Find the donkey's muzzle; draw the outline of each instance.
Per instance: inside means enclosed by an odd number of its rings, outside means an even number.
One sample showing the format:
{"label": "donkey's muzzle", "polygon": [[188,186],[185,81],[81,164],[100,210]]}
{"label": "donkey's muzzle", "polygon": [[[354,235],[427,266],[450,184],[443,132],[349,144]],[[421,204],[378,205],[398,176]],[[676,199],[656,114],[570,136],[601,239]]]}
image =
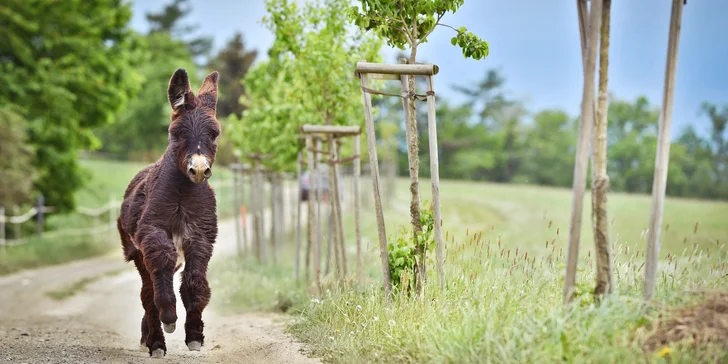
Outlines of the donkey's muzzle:
{"label": "donkey's muzzle", "polygon": [[191,181],[195,183],[199,183],[211,177],[211,169],[209,161],[207,157],[201,154],[195,154],[190,157],[188,164],[187,174]]}

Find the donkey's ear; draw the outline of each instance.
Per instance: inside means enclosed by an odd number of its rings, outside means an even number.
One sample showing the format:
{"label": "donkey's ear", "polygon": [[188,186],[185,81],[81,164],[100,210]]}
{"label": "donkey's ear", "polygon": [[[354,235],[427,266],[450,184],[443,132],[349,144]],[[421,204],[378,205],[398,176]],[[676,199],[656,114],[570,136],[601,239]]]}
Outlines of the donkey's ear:
{"label": "donkey's ear", "polygon": [[198,92],[198,97],[202,105],[216,111],[216,106],[218,95],[218,85],[219,73],[216,71],[214,71],[205,78],[201,87]]}
{"label": "donkey's ear", "polygon": [[168,99],[173,110],[173,113],[178,113],[190,108],[193,106],[194,100],[194,95],[192,95],[188,75],[185,69],[179,67],[172,76],[169,83],[168,92]]}

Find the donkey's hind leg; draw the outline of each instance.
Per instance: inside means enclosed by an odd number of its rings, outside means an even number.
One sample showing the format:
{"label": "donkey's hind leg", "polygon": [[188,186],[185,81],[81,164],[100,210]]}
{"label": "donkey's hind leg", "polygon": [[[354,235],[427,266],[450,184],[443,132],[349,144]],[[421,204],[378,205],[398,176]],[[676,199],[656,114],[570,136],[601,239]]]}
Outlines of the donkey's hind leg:
{"label": "donkey's hind leg", "polygon": [[152,281],[144,263],[141,251],[137,250],[133,255],[133,259],[142,280],[142,286],[140,296],[145,313],[142,319],[141,328],[141,332],[140,349],[145,349],[153,358],[162,358],[166,353],[166,347],[164,335],[161,328],[161,323],[159,319],[159,312],[154,302],[154,291]]}
{"label": "donkey's hind leg", "polygon": [[181,275],[180,295],[186,311],[185,332],[185,341],[190,351],[199,351],[204,343],[202,313],[208,304],[211,296],[211,293],[206,275],[209,261],[212,253],[212,244],[192,244],[186,243],[185,246],[188,250],[185,251],[185,267]]}

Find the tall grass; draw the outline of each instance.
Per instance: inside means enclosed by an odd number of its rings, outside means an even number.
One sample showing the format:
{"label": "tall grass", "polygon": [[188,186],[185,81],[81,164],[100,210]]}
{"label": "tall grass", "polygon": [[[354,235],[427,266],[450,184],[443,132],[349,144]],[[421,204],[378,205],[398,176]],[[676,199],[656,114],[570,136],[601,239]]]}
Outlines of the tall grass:
{"label": "tall grass", "polygon": [[[642,347],[663,307],[693,302],[701,298],[697,290],[726,290],[728,273],[725,266],[728,237],[728,204],[702,201],[669,199],[667,203],[657,294],[653,305],[645,306],[641,298],[644,262],[644,231],[649,215],[649,196],[613,194],[610,201],[616,278],[618,285],[614,295],[595,305],[590,294],[594,281],[590,218],[585,213],[575,306],[565,311],[561,301],[566,250],[569,198],[566,190],[533,187],[447,182],[442,187],[444,226],[447,231],[446,258],[447,291],[437,291],[434,269],[429,270],[429,284],[423,296],[414,298],[398,291],[388,304],[382,294],[379,263],[376,251],[376,227],[372,210],[364,212],[363,230],[367,246],[365,263],[366,285],[358,288],[339,288],[328,276],[322,297],[312,296],[307,283],[293,283],[292,260],[282,259],[277,267],[242,264],[234,260],[213,269],[214,291],[227,310],[273,307],[283,300],[292,300],[294,319],[288,330],[299,339],[309,344],[313,353],[329,362],[353,363],[360,362],[514,363],[533,362],[695,362],[707,359],[708,350],[677,346],[655,353],[643,352]],[[399,227],[408,223],[407,195],[400,193],[385,216],[390,242]],[[347,218],[347,234],[351,243],[352,221]],[[429,188],[422,186],[422,199],[429,198]],[[404,183],[400,183],[400,191],[406,190]]]}

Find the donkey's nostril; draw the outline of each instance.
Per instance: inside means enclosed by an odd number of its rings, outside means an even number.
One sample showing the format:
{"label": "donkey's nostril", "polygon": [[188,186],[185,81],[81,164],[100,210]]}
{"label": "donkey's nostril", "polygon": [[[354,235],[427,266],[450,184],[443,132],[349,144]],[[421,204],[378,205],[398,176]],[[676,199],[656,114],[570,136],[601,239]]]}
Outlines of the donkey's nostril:
{"label": "donkey's nostril", "polygon": [[196,174],[194,168],[189,168],[188,170],[188,174],[194,176]]}
{"label": "donkey's nostril", "polygon": [[209,178],[210,177],[212,173],[210,168],[206,168],[204,172],[204,176],[207,178]]}

